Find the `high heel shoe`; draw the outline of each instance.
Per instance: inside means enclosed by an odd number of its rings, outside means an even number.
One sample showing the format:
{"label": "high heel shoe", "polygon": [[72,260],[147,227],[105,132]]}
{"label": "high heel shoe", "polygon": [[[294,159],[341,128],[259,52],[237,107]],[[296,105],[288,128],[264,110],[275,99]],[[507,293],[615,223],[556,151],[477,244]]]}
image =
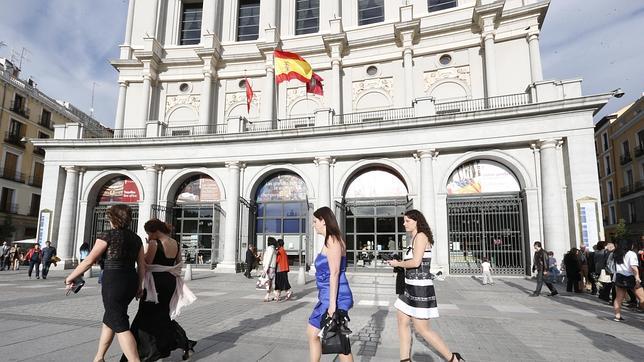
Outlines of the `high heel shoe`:
{"label": "high heel shoe", "polygon": [[194,353],[194,346],[198,343],[195,341],[189,341],[189,348],[186,350],[184,350],[184,353],[182,357],[182,360],[188,360]]}
{"label": "high heel shoe", "polygon": [[452,352],[452,358],[451,356],[450,362],[456,362],[465,361],[465,359],[461,357],[461,356],[458,352],[454,352],[453,354]]}

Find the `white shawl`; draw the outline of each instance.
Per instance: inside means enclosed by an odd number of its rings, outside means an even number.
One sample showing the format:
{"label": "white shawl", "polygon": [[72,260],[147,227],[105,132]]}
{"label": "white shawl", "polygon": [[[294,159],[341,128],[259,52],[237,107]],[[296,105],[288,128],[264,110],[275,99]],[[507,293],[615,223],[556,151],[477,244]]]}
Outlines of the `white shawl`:
{"label": "white shawl", "polygon": [[176,277],[176,287],[170,302],[170,317],[172,321],[179,316],[182,308],[193,303],[197,298],[190,290],[181,277],[181,269],[184,263],[180,263],[173,266],[168,266],[153,264],[146,266],[146,271],[144,281],[144,288],[147,290],[146,301],[151,302],[158,303],[158,297],[152,272],[168,272]]}

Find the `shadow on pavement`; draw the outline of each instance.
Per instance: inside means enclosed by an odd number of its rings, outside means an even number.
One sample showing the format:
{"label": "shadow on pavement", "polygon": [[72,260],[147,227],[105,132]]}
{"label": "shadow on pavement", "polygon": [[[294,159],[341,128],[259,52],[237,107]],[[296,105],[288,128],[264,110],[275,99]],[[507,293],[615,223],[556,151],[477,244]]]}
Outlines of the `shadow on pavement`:
{"label": "shadow on pavement", "polygon": [[572,321],[566,320],[562,320],[562,322],[577,328],[577,331],[588,338],[592,342],[594,347],[606,352],[614,351],[615,354],[619,354],[626,358],[634,361],[637,360],[641,360],[644,355],[644,348],[638,345],[620,339],[619,336],[615,336],[601,332],[597,332],[589,329],[582,325]]}
{"label": "shadow on pavement", "polygon": [[[358,342],[354,342],[354,344],[359,344],[358,352],[353,352],[358,356],[362,356],[361,361],[369,362],[375,356],[381,340],[381,334],[384,329],[384,322],[389,312],[387,309],[379,309],[376,313],[372,314],[370,321],[359,332],[354,335]],[[370,335],[374,335],[375,333],[376,337],[370,337]]]}

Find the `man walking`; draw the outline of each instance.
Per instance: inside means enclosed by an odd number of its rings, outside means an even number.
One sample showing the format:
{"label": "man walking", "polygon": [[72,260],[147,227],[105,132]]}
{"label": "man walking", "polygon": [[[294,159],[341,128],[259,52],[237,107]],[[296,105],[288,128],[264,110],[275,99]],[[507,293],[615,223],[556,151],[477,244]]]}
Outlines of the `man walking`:
{"label": "man walking", "polygon": [[0,270],[4,271],[6,266],[8,270],[9,269],[7,265],[8,265],[9,259],[9,251],[10,249],[6,241],[4,241],[0,250]]}
{"label": "man walking", "polygon": [[32,272],[35,265],[36,273],[36,278],[40,280],[40,266],[42,258],[42,250],[40,249],[40,245],[36,243],[33,248],[30,249],[27,254],[26,257],[29,263],[28,275],[31,280]]}
{"label": "man walking", "polygon": [[251,271],[253,268],[255,261],[255,255],[253,252],[253,246],[249,244],[245,257],[246,266],[244,275],[248,278],[252,278],[251,275]]}
{"label": "man walking", "polygon": [[52,260],[51,262],[52,257],[56,255],[56,248],[51,246],[51,242],[50,241],[46,241],[46,247],[42,249],[42,273],[43,279],[46,279],[48,274],[49,269],[52,262]]}
{"label": "man walking", "polygon": [[548,260],[547,253],[542,248],[541,242],[537,241],[534,244],[534,249],[535,251],[533,259],[533,265],[532,270],[537,272],[537,286],[535,292],[529,296],[535,297],[539,296],[544,282],[550,291],[550,294],[547,296],[555,296],[559,294],[550,281],[544,280],[544,278],[548,273]]}

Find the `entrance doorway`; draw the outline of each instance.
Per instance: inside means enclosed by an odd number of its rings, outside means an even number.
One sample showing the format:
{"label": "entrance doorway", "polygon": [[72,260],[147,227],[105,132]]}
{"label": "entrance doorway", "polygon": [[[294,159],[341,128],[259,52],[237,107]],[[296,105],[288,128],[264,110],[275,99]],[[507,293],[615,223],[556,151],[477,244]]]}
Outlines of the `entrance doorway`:
{"label": "entrance doorway", "polygon": [[138,225],[138,203],[140,199],[139,191],[135,183],[129,178],[125,176],[117,176],[105,183],[99,191],[96,201],[96,205],[93,209],[92,216],[92,221],[90,233],[90,240],[87,240],[91,250],[97,237],[100,233],[111,230],[110,224],[106,217],[106,211],[111,205],[118,204],[125,204],[129,206],[132,212],[132,219],[129,228],[136,233]]}

